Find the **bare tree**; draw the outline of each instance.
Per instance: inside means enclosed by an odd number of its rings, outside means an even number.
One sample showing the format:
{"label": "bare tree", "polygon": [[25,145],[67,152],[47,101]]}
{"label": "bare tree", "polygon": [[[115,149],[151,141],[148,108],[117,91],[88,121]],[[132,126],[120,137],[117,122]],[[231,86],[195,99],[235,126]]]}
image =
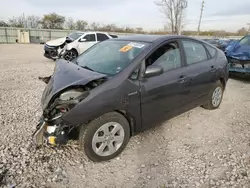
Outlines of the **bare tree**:
{"label": "bare tree", "polygon": [[24,15],[16,17],[14,17],[10,18],[8,22],[11,27],[17,27],[24,28],[26,25],[26,21]]}
{"label": "bare tree", "polygon": [[105,24],[98,29],[98,30],[101,29],[99,30],[110,32],[114,32],[117,28],[118,27],[114,24],[109,24],[105,25]]}
{"label": "bare tree", "polygon": [[30,28],[38,28],[40,24],[40,17],[33,15],[29,16],[28,16],[26,20],[27,22],[27,27]]}
{"label": "bare tree", "polygon": [[48,29],[62,29],[65,21],[65,17],[57,14],[55,13],[49,13],[51,14],[47,14],[42,17],[44,18],[42,18],[40,23],[41,23],[43,28]]}
{"label": "bare tree", "polygon": [[187,0],[157,0],[159,1],[155,1],[155,4],[160,7],[160,10],[164,15],[167,21],[167,24],[169,24],[171,29],[172,33],[177,34],[178,34],[180,29],[181,29],[182,23],[181,25],[182,15],[183,10],[187,7]]}
{"label": "bare tree", "polygon": [[0,27],[9,27],[9,25],[5,22],[0,20]]}
{"label": "bare tree", "polygon": [[244,36],[248,34],[248,32],[247,28],[244,27],[240,29],[237,31],[238,36],[239,35],[240,36]]}
{"label": "bare tree", "polygon": [[74,30],[76,27],[76,23],[75,23],[73,18],[69,17],[69,19],[68,17],[65,23],[65,28],[70,30]]}
{"label": "bare tree", "polygon": [[78,30],[83,31],[87,29],[88,23],[87,21],[83,20],[78,20],[76,23],[76,28],[74,29]]}
{"label": "bare tree", "polygon": [[98,30],[100,28],[100,24],[96,22],[93,22],[90,26],[90,30]]}
{"label": "bare tree", "polygon": [[139,27],[135,28],[136,33],[143,33],[143,29],[144,28]]}

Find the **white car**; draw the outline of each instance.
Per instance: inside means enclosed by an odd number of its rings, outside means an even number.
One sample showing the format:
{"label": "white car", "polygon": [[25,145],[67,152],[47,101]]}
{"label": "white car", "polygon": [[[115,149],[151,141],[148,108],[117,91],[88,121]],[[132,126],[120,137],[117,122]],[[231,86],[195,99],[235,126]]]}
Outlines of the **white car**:
{"label": "white car", "polygon": [[79,55],[92,46],[98,42],[106,40],[110,38],[117,38],[117,36],[116,35],[112,35],[105,32],[78,32],[71,33],[69,36],[49,41],[44,45],[44,52],[45,50],[44,56],[48,58],[53,59],[55,60],[59,58],[63,58],[70,61],[74,59]]}

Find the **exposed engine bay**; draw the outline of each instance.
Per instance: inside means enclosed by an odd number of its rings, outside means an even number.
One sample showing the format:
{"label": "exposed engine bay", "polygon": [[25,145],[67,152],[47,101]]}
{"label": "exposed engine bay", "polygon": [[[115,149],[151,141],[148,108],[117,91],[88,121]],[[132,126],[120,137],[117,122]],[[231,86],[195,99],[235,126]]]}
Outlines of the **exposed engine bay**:
{"label": "exposed engine bay", "polygon": [[[86,98],[91,90],[97,87],[106,81],[106,78],[101,78],[96,80],[91,81],[83,86],[73,86],[66,89],[56,94],[50,102],[47,108],[43,110],[43,114],[38,124],[35,132],[33,135],[34,140],[37,146],[46,145],[54,146],[58,146],[66,144],[69,139],[69,133],[73,130],[77,128],[77,127],[64,122],[61,118],[79,103]],[[47,84],[51,81],[51,76],[47,77],[39,77],[39,79],[43,81]]]}

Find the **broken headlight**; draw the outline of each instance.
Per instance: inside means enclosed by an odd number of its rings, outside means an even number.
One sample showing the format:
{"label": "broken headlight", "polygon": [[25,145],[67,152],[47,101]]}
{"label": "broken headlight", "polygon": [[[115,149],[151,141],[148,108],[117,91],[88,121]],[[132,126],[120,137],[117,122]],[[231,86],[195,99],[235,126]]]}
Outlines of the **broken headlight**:
{"label": "broken headlight", "polygon": [[89,92],[90,91],[85,91],[85,90],[81,88],[76,88],[78,89],[71,89],[64,92],[60,94],[50,106],[48,110],[47,108],[47,112],[49,113],[49,119],[57,119],[70,110],[81,101],[88,96]]}

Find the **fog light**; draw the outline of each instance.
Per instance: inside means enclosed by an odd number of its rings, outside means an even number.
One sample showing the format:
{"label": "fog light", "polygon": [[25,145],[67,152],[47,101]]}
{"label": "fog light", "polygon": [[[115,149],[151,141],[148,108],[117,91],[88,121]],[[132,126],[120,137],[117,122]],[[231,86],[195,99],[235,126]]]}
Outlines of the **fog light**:
{"label": "fog light", "polygon": [[48,143],[52,145],[56,145],[56,137],[54,136],[49,136],[48,139]]}

